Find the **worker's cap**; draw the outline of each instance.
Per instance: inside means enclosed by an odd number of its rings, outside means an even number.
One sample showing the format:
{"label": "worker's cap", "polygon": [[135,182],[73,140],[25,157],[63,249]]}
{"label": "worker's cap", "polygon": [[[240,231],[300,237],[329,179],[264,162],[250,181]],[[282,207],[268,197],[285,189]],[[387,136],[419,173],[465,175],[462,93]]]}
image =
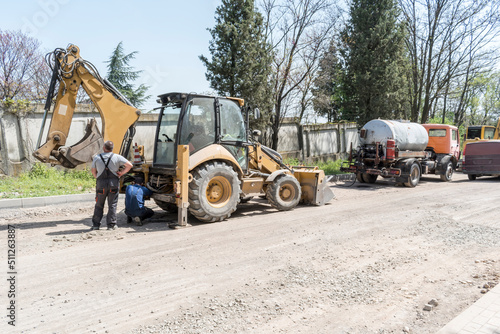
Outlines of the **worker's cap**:
{"label": "worker's cap", "polygon": [[144,178],[140,176],[136,176],[138,177],[135,177],[134,182],[137,184],[143,184],[144,182]]}
{"label": "worker's cap", "polygon": [[104,148],[109,151],[112,151],[114,147],[114,145],[112,141],[106,141],[104,144]]}

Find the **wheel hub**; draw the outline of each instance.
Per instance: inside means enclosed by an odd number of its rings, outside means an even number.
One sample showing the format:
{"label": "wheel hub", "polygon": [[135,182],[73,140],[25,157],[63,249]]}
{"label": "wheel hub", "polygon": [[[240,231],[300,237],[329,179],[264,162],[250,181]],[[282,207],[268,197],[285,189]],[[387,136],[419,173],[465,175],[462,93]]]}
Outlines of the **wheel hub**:
{"label": "wheel hub", "polygon": [[208,184],[206,190],[206,197],[210,205],[214,207],[221,207],[225,205],[229,200],[232,192],[230,183],[227,179],[221,176],[217,176],[212,178]]}
{"label": "wheel hub", "polygon": [[294,188],[288,185],[285,185],[281,187],[279,192],[280,194],[280,198],[284,201],[290,201],[294,198],[295,194]]}

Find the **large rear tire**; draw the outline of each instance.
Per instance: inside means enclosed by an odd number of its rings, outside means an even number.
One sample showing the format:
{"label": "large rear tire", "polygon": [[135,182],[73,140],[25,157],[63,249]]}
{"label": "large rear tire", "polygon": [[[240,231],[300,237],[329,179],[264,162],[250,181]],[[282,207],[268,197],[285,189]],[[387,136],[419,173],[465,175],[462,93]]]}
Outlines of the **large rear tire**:
{"label": "large rear tire", "polygon": [[449,161],[446,165],[444,170],[444,174],[440,175],[441,180],[446,182],[450,182],[452,180],[453,172],[454,174],[453,165],[451,161]]}
{"label": "large rear tire", "polygon": [[286,175],[281,177],[280,177],[267,187],[266,196],[269,202],[272,206],[280,211],[287,211],[292,209],[296,207],[300,201],[301,195],[301,188],[299,182],[292,176]]}
{"label": "large rear tire", "polygon": [[365,183],[365,181],[363,177],[363,173],[358,172],[357,174],[356,172],[356,180],[360,183]]}
{"label": "large rear tire", "polygon": [[192,171],[193,179],[189,185],[189,211],[194,217],[203,222],[210,222],[221,221],[228,218],[236,209],[240,199],[240,181],[236,172],[230,166],[223,162],[217,161],[212,161],[201,165]]}
{"label": "large rear tire", "polygon": [[375,183],[378,177],[378,175],[372,174],[364,173],[363,172],[362,177],[364,180],[364,182],[373,184],[374,183]]}
{"label": "large rear tire", "polygon": [[407,187],[414,187],[417,185],[418,185],[421,175],[420,167],[418,163],[417,162],[413,162],[411,165],[410,170],[410,174],[408,178],[408,181],[403,184]]}

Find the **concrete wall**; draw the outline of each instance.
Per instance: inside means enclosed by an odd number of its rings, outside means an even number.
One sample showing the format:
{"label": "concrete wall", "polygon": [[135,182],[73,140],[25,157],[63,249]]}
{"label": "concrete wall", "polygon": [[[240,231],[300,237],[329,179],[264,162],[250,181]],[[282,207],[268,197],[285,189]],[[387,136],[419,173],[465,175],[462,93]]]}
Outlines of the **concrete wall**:
{"label": "concrete wall", "polygon": [[[358,137],[356,125],[352,123],[317,125],[307,125],[303,126],[292,122],[285,122],[280,130],[278,147],[280,152],[286,157],[293,157],[307,161],[334,159],[344,157],[352,142],[355,148],[358,144]],[[37,105],[32,112],[25,115],[15,115],[0,108],[0,174],[17,175],[24,170],[28,170],[35,161],[32,154],[35,149],[43,118],[43,105]],[[142,114],[137,124],[134,142],[145,146],[145,156],[148,161],[153,161],[154,138],[157,119],[157,114]],[[84,135],[87,121],[93,117],[97,118],[99,129],[101,125],[99,114],[92,105],[78,105],[75,111],[71,128],[66,145],[70,146],[79,141]],[[50,117],[46,123],[44,133],[42,137],[41,144],[45,141],[50,122]]]}
{"label": "concrete wall", "polygon": [[285,121],[280,129],[278,145],[279,151],[284,157],[288,157],[300,159],[309,162],[320,160],[325,161],[331,159],[335,160],[341,158],[345,158],[352,144],[353,148],[357,147],[359,143],[359,137],[356,125],[355,123],[344,123],[311,125],[300,125],[292,121]]}

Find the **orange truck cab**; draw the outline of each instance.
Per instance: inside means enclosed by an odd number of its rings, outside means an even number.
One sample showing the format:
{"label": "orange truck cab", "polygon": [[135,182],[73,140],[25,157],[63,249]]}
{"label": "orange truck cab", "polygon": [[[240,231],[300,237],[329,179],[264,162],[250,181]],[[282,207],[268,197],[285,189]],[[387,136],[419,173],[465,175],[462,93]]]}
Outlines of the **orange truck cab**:
{"label": "orange truck cab", "polygon": [[446,155],[450,155],[455,165],[458,160],[460,156],[460,141],[459,137],[458,128],[454,126],[450,125],[442,124],[423,124],[423,126],[427,131],[429,136],[429,140],[427,146],[426,151],[432,151],[438,155],[442,154]]}

